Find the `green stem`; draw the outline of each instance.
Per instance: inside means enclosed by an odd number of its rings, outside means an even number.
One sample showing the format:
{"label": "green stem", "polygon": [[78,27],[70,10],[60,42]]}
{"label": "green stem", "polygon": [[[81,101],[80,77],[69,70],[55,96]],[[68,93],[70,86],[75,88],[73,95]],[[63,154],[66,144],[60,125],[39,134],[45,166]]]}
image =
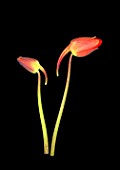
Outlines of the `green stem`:
{"label": "green stem", "polygon": [[54,129],[52,138],[51,147],[50,156],[54,156],[55,150],[55,146],[57,135],[60,122],[64,108],[67,96],[69,85],[70,81],[71,67],[72,58],[72,54],[71,53],[68,64],[68,69],[66,83],[64,92],[63,97],[60,108],[56,122]]}
{"label": "green stem", "polygon": [[37,92],[38,98],[38,105],[40,118],[41,122],[43,135],[44,145],[44,154],[49,154],[49,150],[48,137],[46,125],[43,111],[41,97],[41,78],[39,70],[38,72],[38,88]]}

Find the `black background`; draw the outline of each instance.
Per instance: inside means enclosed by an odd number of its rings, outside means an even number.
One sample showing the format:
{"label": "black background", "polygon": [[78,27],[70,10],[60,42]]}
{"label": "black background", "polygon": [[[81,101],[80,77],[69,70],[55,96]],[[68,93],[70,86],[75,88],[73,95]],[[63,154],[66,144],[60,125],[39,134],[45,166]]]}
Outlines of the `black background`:
{"label": "black background", "polygon": [[[108,7],[100,1],[92,3],[84,2],[73,2],[69,3],[51,3],[46,2],[46,4],[17,4],[15,16],[16,15],[14,31],[15,39],[16,80],[16,105],[17,117],[16,121],[18,126],[16,133],[18,134],[18,144],[17,149],[20,156],[20,160],[38,161],[47,160],[62,160],[66,159],[71,160],[79,158],[81,165],[94,165],[94,163],[101,165],[104,163],[108,164],[112,153],[111,143],[112,123],[112,115],[109,111],[112,109],[111,98],[112,93],[110,89],[111,81],[111,69],[113,37],[113,33],[111,25],[112,21],[111,12],[111,3]],[[57,137],[55,156],[44,155],[43,150],[43,142],[41,126],[37,103],[37,76],[30,73],[20,66],[16,59],[18,56],[31,57],[36,58],[46,70],[48,74],[48,85],[44,87],[44,76],[41,72],[42,84],[42,98],[43,106],[49,137],[49,144],[51,141],[52,134],[62,98],[64,90],[67,72],[67,65],[70,53],[64,58],[60,66],[60,76],[56,78],[56,64],[60,54],[73,38],[82,37],[93,37],[94,35],[103,40],[103,42],[99,49],[84,58],[73,57],[70,84],[66,102]]]}

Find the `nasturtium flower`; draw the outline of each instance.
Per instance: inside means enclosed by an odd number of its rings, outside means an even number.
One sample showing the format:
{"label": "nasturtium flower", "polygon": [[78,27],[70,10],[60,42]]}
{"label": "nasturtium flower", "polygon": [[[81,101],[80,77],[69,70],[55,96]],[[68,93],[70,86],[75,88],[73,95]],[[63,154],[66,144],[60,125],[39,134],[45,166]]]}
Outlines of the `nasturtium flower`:
{"label": "nasturtium flower", "polygon": [[102,40],[98,38],[97,39],[95,35],[94,37],[84,37],[76,38],[70,41],[69,45],[64,49],[59,58],[57,62],[56,73],[57,76],[59,76],[59,68],[62,60],[65,56],[67,53],[71,52],[68,64],[68,69],[66,83],[64,92],[63,97],[59,111],[58,115],[54,129],[52,138],[50,154],[52,156],[54,156],[55,148],[55,146],[57,135],[60,122],[64,108],[67,96],[69,85],[70,80],[71,68],[72,56],[79,57],[84,57],[88,55],[94,51],[98,49],[98,47],[102,44]]}
{"label": "nasturtium flower", "polygon": [[28,57],[23,57],[21,56],[17,58],[17,60],[20,64],[21,65],[28,71],[34,74],[36,74],[37,72],[38,76],[38,86],[37,90],[38,104],[39,113],[42,127],[43,134],[44,146],[44,154],[48,154],[49,152],[48,136],[47,131],[44,115],[42,106],[41,93],[41,76],[39,70],[39,69],[44,73],[45,77],[45,86],[47,83],[48,79],[47,72],[45,70],[36,59]]}

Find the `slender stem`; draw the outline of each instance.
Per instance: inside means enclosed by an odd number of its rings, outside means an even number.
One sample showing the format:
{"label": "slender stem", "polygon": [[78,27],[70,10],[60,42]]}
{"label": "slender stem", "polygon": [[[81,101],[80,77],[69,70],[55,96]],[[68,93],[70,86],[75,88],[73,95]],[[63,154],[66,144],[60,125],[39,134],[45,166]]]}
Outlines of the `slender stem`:
{"label": "slender stem", "polygon": [[38,72],[38,89],[37,93],[38,97],[38,105],[40,118],[41,122],[43,135],[44,145],[44,154],[49,154],[49,150],[48,137],[46,125],[43,111],[41,97],[41,78],[39,70]]}
{"label": "slender stem", "polygon": [[64,92],[63,97],[60,108],[56,122],[54,129],[52,138],[51,147],[50,156],[54,156],[55,150],[55,146],[57,135],[60,122],[62,115],[66,100],[69,86],[70,81],[71,67],[72,58],[72,54],[71,53],[68,64],[68,69],[66,83]]}

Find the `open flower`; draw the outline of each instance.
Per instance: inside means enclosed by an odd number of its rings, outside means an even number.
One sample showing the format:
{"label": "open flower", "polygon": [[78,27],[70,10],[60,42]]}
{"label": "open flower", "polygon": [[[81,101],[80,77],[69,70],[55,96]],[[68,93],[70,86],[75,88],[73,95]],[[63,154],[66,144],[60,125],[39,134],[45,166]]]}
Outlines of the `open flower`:
{"label": "open flower", "polygon": [[48,154],[49,152],[48,137],[46,125],[44,115],[42,106],[41,93],[41,78],[40,74],[39,69],[44,73],[45,77],[45,85],[46,85],[48,81],[48,77],[46,72],[45,70],[36,59],[27,57],[23,57],[21,56],[17,58],[17,60],[20,64],[21,65],[28,71],[34,74],[37,73],[38,75],[38,86],[37,90],[38,102],[39,113],[41,121],[42,129],[43,133],[44,147],[44,154]]}
{"label": "open flower", "polygon": [[57,63],[56,72],[57,76],[59,76],[59,68],[62,60],[65,56],[67,53],[71,52],[68,64],[68,69],[66,83],[64,92],[63,97],[60,108],[56,122],[54,129],[52,138],[51,147],[50,155],[53,156],[54,156],[55,149],[55,145],[58,131],[59,126],[63,111],[65,104],[68,91],[70,79],[71,69],[72,56],[80,57],[84,57],[88,55],[94,51],[98,49],[98,47],[102,44],[102,40],[95,37],[82,37],[73,39],[68,46],[64,49],[59,58]]}

